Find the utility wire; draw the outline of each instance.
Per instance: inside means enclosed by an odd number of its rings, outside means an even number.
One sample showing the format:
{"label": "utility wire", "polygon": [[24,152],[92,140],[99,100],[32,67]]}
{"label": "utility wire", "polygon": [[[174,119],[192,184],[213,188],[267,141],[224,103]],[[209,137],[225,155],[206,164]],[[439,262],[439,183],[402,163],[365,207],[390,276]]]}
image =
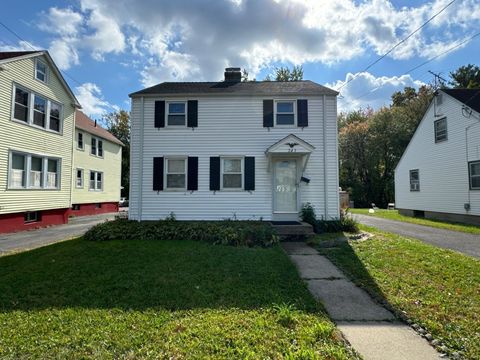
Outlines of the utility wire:
{"label": "utility wire", "polygon": [[364,72],[368,70],[388,55],[399,46],[404,43],[415,34],[418,32],[434,19],[457,0],[453,0],[445,6],[438,12],[430,18],[424,23],[406,37],[400,41],[391,48],[384,54],[382,55],[360,72],[358,72],[351,78],[347,81],[343,83],[340,87],[335,90],[338,91],[356,78],[360,74],[358,73]]}
{"label": "utility wire", "polygon": [[[405,72],[402,76],[407,75],[413,72],[421,67],[442,56],[456,49],[464,44],[469,42],[479,36],[480,36],[480,31],[472,36],[464,40],[458,44],[435,56],[412,68]],[[385,85],[383,84],[365,93],[360,96],[353,99],[352,98],[353,101],[358,100],[376,91]]]}
{"label": "utility wire", "polygon": [[[34,51],[42,51],[37,49],[33,46],[33,45],[24,39],[2,22],[0,20],[0,25],[17,38],[24,43]],[[60,70],[59,71],[74,82],[78,84],[78,85],[82,85],[82,83],[77,80],[63,70],[58,69]]]}

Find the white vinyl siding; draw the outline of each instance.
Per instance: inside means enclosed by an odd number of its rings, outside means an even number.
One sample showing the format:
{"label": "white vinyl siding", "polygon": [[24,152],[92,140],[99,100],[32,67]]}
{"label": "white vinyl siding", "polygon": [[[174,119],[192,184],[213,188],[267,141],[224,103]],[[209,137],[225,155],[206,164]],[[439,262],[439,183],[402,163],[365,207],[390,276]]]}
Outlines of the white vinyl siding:
{"label": "white vinyl siding", "polygon": [[[299,183],[300,202],[309,202],[314,205],[319,218],[335,219],[339,217],[338,184],[337,126],[336,97],[330,96],[315,96],[298,96],[308,100],[309,127],[301,128],[290,126],[275,126],[269,130],[263,127],[263,100],[269,98],[260,96],[198,96],[198,114],[199,126],[193,131],[185,132],[183,128],[172,128],[167,131],[154,131],[154,118],[155,100],[163,100],[175,102],[177,98],[145,97],[143,108],[141,98],[132,98],[131,171],[129,218],[133,219],[152,220],[166,217],[173,211],[179,220],[216,220],[235,217],[239,219],[260,219],[271,220],[273,212],[272,183],[272,175],[265,152],[268,147],[290,134],[294,134],[316,147],[310,157],[304,173],[312,181],[308,184]],[[164,155],[174,156],[198,156],[198,191],[190,192],[153,191],[153,158]],[[255,157],[255,191],[210,191],[210,157],[240,157]],[[275,99],[289,101],[293,98],[289,97]],[[324,113],[327,120],[324,125]]]}
{"label": "white vinyl siding", "polygon": [[[480,192],[470,188],[469,163],[480,160],[480,114],[473,112],[470,117],[463,109],[464,104],[443,92],[441,104],[430,105],[400,161],[395,171],[395,204],[397,208],[433,212],[459,214],[480,215]],[[438,120],[438,114],[448,119],[448,141],[437,144],[433,133],[434,127],[434,122]],[[409,172],[413,169],[420,169],[421,192],[411,192],[409,186]],[[465,210],[465,204],[470,204],[470,210]]]}

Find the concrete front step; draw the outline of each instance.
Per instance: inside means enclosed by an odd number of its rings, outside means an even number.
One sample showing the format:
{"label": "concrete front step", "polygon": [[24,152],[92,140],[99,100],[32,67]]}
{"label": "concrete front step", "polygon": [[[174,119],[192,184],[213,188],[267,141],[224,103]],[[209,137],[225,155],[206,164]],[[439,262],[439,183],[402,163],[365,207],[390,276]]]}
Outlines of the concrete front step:
{"label": "concrete front step", "polygon": [[289,240],[305,240],[305,239],[315,235],[313,230],[313,226],[307,223],[303,222],[295,224],[280,224],[273,222],[272,225],[276,231],[282,241]]}

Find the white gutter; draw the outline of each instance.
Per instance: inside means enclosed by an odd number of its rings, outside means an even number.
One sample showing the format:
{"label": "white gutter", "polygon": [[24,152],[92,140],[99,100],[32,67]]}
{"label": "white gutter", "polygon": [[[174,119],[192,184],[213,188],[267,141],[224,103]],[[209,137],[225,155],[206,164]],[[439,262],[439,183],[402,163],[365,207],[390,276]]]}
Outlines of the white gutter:
{"label": "white gutter", "polygon": [[328,220],[328,202],[327,181],[327,171],[326,158],[327,160],[326,152],[327,148],[326,143],[326,95],[323,95],[323,156],[324,178],[324,212],[325,220]]}
{"label": "white gutter", "polygon": [[141,97],[141,110],[140,133],[140,144],[139,149],[140,153],[139,170],[137,175],[139,183],[139,191],[138,212],[138,221],[142,221],[143,197],[143,176],[141,176],[142,171],[144,167],[143,160],[144,135],[144,97]]}

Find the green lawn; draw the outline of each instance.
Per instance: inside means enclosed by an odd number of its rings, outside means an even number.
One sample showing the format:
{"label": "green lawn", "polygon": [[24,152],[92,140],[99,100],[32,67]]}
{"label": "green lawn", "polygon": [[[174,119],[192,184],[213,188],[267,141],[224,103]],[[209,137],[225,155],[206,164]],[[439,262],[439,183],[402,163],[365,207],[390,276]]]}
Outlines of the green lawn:
{"label": "green lawn", "polygon": [[[366,289],[380,299],[386,300],[397,311],[405,311],[408,317],[428,330],[436,338],[443,341],[451,351],[462,351],[468,359],[480,359],[480,261],[455,252],[434,247],[415,240],[377,231],[373,228],[362,226],[362,230],[366,230],[374,234],[374,238],[361,242],[351,241],[335,248],[323,248],[318,249],[342,269],[352,280]],[[316,242],[322,242],[321,237],[317,237]]]}
{"label": "green lawn", "polygon": [[372,214],[367,211],[370,209],[349,209],[350,212],[354,214],[360,214],[384,218],[394,220],[406,222],[438,228],[452,230],[469,233],[476,234],[480,234],[480,227],[472,225],[442,221],[430,219],[418,218],[414,217],[406,216],[399,214],[397,210],[391,210],[379,209],[374,211],[376,212]]}
{"label": "green lawn", "polygon": [[167,358],[171,359],[220,358],[350,359],[356,357],[345,346],[333,324],[312,297],[287,257],[278,246],[269,249],[216,246],[198,242],[146,241],[126,241],[92,242],[78,239],[15,255],[0,257],[0,359],[34,358],[91,358],[110,359]]}

